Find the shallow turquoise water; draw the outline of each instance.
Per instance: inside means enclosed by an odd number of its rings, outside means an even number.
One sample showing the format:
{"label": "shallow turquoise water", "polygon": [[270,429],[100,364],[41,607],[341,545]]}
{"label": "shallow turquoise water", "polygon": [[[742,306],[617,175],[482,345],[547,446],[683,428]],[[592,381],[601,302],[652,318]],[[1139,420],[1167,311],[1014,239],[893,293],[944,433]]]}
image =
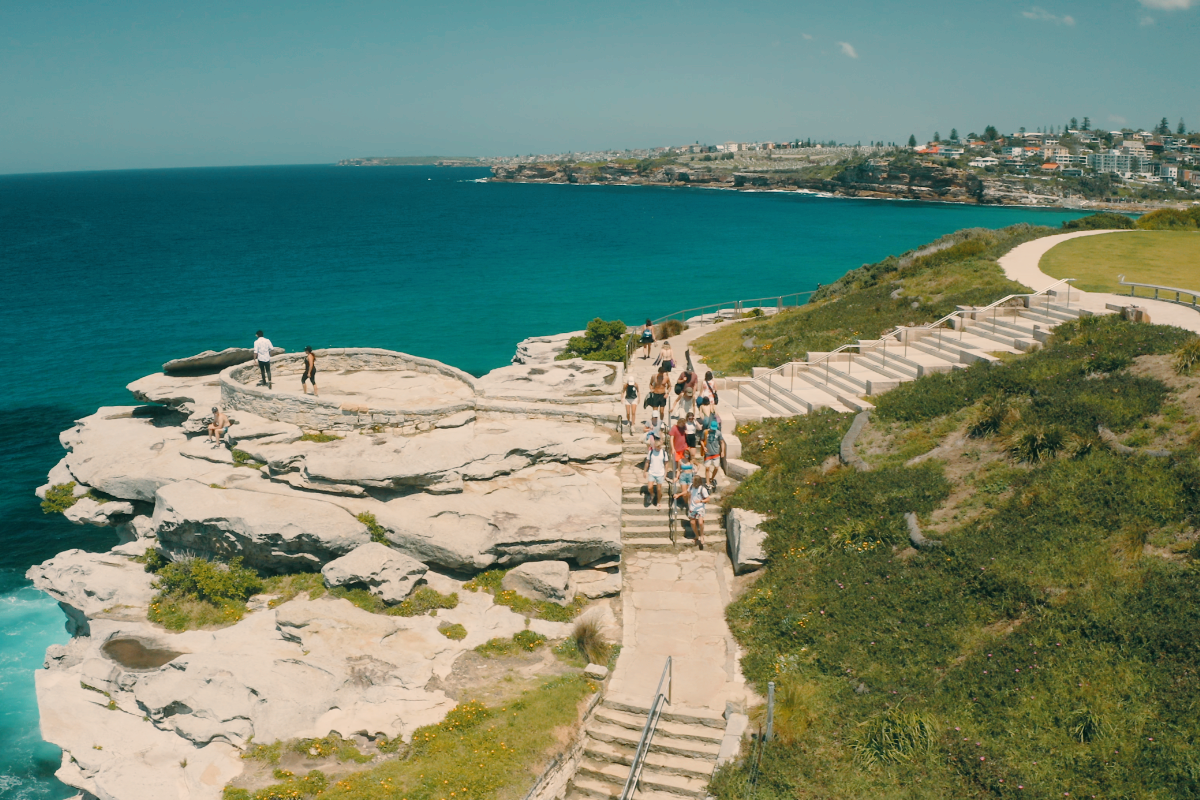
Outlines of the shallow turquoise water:
{"label": "shallow turquoise water", "polygon": [[62,453],[56,434],[99,405],[131,403],[124,386],[176,356],[249,344],[257,327],[286,349],[370,344],[437,358],[477,374],[507,363],[518,339],[579,328],[595,315],[632,321],[722,300],[806,291],[849,270],[964,227],[1000,227],[1020,222],[1056,225],[1079,214],[1055,211],[819,198],[805,195],[636,187],[589,187],[476,183],[483,169],[278,167],[91,173],[0,177],[0,296],[5,304],[0,343],[6,366],[0,390],[0,542],[6,554],[0,576],[0,798],[61,798],[69,793],[52,779],[59,753],[38,738],[32,674],[48,644],[66,640],[61,612],[22,579],[26,568],[70,547],[107,549],[111,535],[42,515],[32,492]]}

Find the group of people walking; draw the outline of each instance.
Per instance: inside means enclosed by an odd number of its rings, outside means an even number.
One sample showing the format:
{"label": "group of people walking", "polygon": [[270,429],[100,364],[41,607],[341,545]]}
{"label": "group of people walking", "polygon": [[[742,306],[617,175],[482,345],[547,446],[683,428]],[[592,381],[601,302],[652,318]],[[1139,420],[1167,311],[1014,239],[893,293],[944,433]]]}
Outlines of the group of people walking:
{"label": "group of people walking", "polygon": [[[663,340],[656,363],[657,368],[652,377],[642,407],[649,410],[650,420],[644,424],[648,449],[643,471],[647,498],[657,507],[664,489],[671,493],[671,501],[686,505],[687,513],[698,547],[703,548],[704,516],[726,449],[718,411],[719,398],[712,371],[706,371],[702,379],[690,363],[676,377],[672,391],[671,374],[675,367],[675,359],[669,340]],[[637,415],[641,388],[630,370],[627,374],[624,396],[626,420],[632,430]],[[655,339],[652,322],[648,319],[639,338],[643,359],[649,359]],[[664,449],[664,439],[670,436],[671,451]],[[670,467],[674,464],[674,481],[669,480]]]}

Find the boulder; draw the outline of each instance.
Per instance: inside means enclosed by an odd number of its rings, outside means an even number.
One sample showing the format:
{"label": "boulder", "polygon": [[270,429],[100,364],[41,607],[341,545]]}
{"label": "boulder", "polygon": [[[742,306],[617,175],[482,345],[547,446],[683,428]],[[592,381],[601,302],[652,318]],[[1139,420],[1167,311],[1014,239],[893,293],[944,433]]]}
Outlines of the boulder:
{"label": "boulder", "polygon": [[[171,360],[163,364],[164,373],[177,375],[186,374],[215,374],[227,367],[250,361],[254,356],[254,351],[249,348],[231,348],[220,351],[207,350],[193,356]],[[272,356],[284,354],[284,348],[274,347],[271,351]]]}
{"label": "boulder", "polygon": [[397,604],[407,597],[427,571],[427,567],[420,562],[379,543],[369,542],[356,548],[348,554],[328,563],[321,569],[327,586],[365,585],[372,594],[388,604]]}
{"label": "boulder", "polygon": [[472,571],[539,560],[571,560],[581,566],[621,552],[619,495],[620,482],[614,471],[557,465],[533,467],[486,483],[467,483],[462,494],[450,496],[421,493],[397,498],[371,508],[393,547],[425,563],[436,564],[452,570]]}
{"label": "boulder", "polygon": [[765,543],[767,534],[760,527],[769,517],[760,513],[738,508],[732,508],[726,516],[726,527],[729,540],[734,572],[738,574],[758,569],[764,565],[766,560]]}
{"label": "boulder", "polygon": [[529,400],[547,402],[583,402],[615,399],[621,388],[617,381],[622,365],[605,362],[572,359],[564,361],[554,361],[537,365],[514,365],[497,369],[486,374],[477,381],[477,390],[485,397],[495,399]]}
{"label": "boulder", "polygon": [[147,573],[141,565],[122,556],[105,553],[90,553],[76,549],[63,552],[43,563],[30,568],[25,575],[36,588],[44,592],[59,603],[68,619],[67,628],[74,635],[89,635],[91,621],[106,610],[116,607],[129,607],[140,610],[143,616],[155,592],[152,586],[153,576]]}
{"label": "boulder", "polygon": [[607,678],[609,670],[606,665],[590,664],[584,669],[584,674],[590,678],[601,681]]}
{"label": "boulder", "polygon": [[564,351],[570,338],[584,335],[587,331],[576,331],[548,336],[538,336],[526,338],[517,344],[516,351],[511,361],[512,364],[525,365],[532,365],[553,363],[556,357]]}
{"label": "boulder", "polygon": [[75,426],[60,435],[60,441],[69,452],[65,460],[70,473],[81,483],[117,498],[153,502],[155,490],[171,482],[200,476],[213,466],[180,456],[179,449],[186,439],[180,428],[156,424],[157,416],[151,407],[106,407],[77,422]]}
{"label": "boulder", "polygon": [[572,572],[571,578],[574,586],[573,592],[591,600],[616,595],[620,593],[622,586],[622,578],[619,572],[594,569],[585,569]]}
{"label": "boulder", "polygon": [[141,402],[161,405],[180,412],[190,417],[197,412],[208,414],[211,418],[211,407],[220,405],[221,399],[220,381],[214,376],[182,377],[155,373],[128,384],[126,388]]}
{"label": "boulder", "polygon": [[114,526],[126,521],[134,515],[134,508],[131,503],[122,501],[113,501],[101,502],[89,497],[80,497],[75,503],[63,512],[64,517],[75,524],[89,524],[99,526]]}
{"label": "boulder", "polygon": [[264,571],[285,573],[315,570],[370,540],[366,527],[342,508],[320,500],[301,497],[288,497],[236,489],[215,489],[196,481],[186,480],[162,486],[157,492],[153,521],[160,544],[170,552],[194,554],[227,560],[240,555],[247,565]]}
{"label": "boulder", "polygon": [[326,443],[298,442],[287,444],[239,441],[238,446],[257,460],[268,464],[275,479],[293,482],[287,475],[300,474],[303,488],[320,489],[327,485],[330,491],[344,494],[346,485],[396,490],[416,487],[434,493],[461,493],[465,481],[487,481],[543,462],[587,462],[618,457],[621,444],[612,441],[612,432],[594,425],[540,420],[507,420],[469,423],[456,428],[435,430],[418,436],[396,436],[388,434],[350,434],[343,439]]}
{"label": "boulder", "polygon": [[565,604],[572,599],[569,595],[570,583],[570,567],[565,561],[539,561],[520,564],[506,573],[502,581],[502,589],[515,591],[521,595],[534,600],[542,600]]}

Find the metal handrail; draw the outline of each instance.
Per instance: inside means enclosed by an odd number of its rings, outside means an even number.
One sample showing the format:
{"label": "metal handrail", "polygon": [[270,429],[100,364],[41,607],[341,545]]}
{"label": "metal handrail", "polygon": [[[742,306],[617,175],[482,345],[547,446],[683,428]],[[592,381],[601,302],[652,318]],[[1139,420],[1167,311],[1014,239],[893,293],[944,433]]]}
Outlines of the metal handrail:
{"label": "metal handrail", "polygon": [[[790,367],[792,371],[792,381],[791,388],[794,389],[795,371],[800,368],[809,370],[825,362],[827,373],[830,360],[837,354],[856,348],[860,355],[864,353],[863,346],[875,349],[881,346],[886,349],[886,339],[892,336],[903,333],[907,343],[907,332],[914,330],[934,330],[952,319],[969,315],[976,317],[990,310],[993,311],[993,326],[995,322],[995,311],[1003,304],[1017,298],[1031,298],[1045,294],[1049,306],[1049,292],[1062,284],[1075,281],[1075,278],[1065,278],[1057,281],[1041,290],[1026,294],[1010,294],[982,308],[974,309],[956,310],[931,323],[919,326],[899,326],[881,335],[879,339],[868,342],[852,342],[841,346],[812,361],[794,361],[783,364],[751,379],[750,383],[757,383],[765,380],[767,384],[767,403],[771,402],[773,395],[773,381],[775,375]],[[740,407],[740,392],[743,381],[738,381],[738,404]],[[1068,289],[1068,308],[1070,301],[1070,294]],[[963,325],[960,329],[960,337],[962,332]]]}
{"label": "metal handrail", "polygon": [[[633,793],[637,790],[646,755],[648,754],[650,743],[661,715],[663,702],[670,705],[673,680],[672,657],[668,656],[651,706],[648,712],[647,719],[632,760],[630,770],[619,800],[631,800]],[[667,684],[667,692],[663,692],[664,680]]]}
{"label": "metal handrail", "polygon": [[1131,287],[1130,296],[1135,297],[1135,287],[1141,287],[1154,290],[1154,300],[1162,300],[1159,296],[1159,291],[1174,292],[1176,296],[1174,301],[1166,300],[1163,302],[1174,302],[1183,305],[1189,305],[1179,297],[1184,294],[1191,295],[1193,299],[1190,304],[1193,308],[1200,308],[1197,302],[1198,298],[1198,292],[1189,289],[1126,281],[1124,275],[1119,275],[1119,284]]}
{"label": "metal handrail", "polygon": [[[714,314],[722,308],[732,308],[736,313],[745,308],[763,308],[766,304],[758,301],[773,301],[776,308],[780,310],[787,306],[785,299],[794,297],[798,301],[800,297],[813,295],[817,290],[810,291],[766,296],[758,298],[743,299],[727,301],[676,311],[653,320],[653,325],[658,325],[669,320],[678,318],[682,321],[690,314],[697,311],[704,312],[708,309],[715,309]],[[707,324],[703,319],[704,314],[702,312],[700,324]],[[801,303],[794,304],[798,307]]]}

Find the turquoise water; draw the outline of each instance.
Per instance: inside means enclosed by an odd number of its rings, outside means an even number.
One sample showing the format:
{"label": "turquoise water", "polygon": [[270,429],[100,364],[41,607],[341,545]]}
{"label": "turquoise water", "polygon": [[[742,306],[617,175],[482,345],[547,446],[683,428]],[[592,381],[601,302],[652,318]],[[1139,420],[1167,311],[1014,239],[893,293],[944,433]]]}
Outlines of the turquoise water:
{"label": "turquoise water", "polygon": [[174,357],[249,343],[258,327],[283,348],[371,345],[437,358],[477,374],[507,363],[520,338],[580,328],[595,315],[632,321],[733,298],[807,291],[856,267],[964,227],[1001,227],[1019,222],[1056,225],[1079,214],[1055,211],[819,198],[801,195],[639,187],[589,187],[477,183],[484,169],[280,167],[0,176],[0,296],[5,304],[0,346],[5,361],[0,400],[0,543],[5,553],[0,580],[0,798],[61,798],[69,793],[52,779],[59,753],[39,741],[32,675],[49,643],[65,641],[61,612],[23,580],[26,568],[68,548],[107,549],[112,535],[42,515],[32,492],[62,453],[56,434],[99,405],[131,403],[124,386]]}

